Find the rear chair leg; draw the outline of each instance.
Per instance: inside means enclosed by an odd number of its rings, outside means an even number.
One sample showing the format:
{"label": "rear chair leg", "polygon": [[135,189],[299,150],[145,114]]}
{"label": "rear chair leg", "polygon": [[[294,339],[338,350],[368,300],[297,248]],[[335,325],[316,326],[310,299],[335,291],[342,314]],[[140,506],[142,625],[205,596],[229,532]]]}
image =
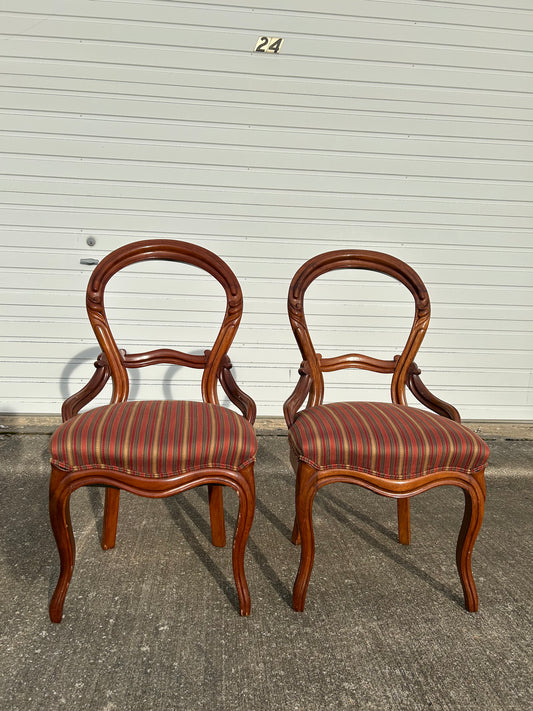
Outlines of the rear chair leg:
{"label": "rear chair leg", "polygon": [[298,523],[298,512],[297,514],[299,497],[300,485],[300,474],[299,463],[297,467],[295,489],[295,515],[292,533],[291,538],[291,542],[295,545],[300,545],[301,541],[300,531]]}
{"label": "rear chair leg", "polygon": [[215,484],[208,484],[208,490],[209,508],[210,516],[212,543],[218,547],[224,547],[226,543],[225,527],[224,520],[223,491],[223,486]]}
{"label": "rear chair leg", "polygon": [[411,540],[410,519],[410,503],[409,498],[399,498],[397,501],[398,528],[399,542],[405,545],[409,545]]}
{"label": "rear chair leg", "polygon": [[116,538],[119,507],[120,490],[113,487],[107,486],[105,490],[105,495],[104,512],[102,538],[101,545],[104,550],[112,549],[115,545]]}

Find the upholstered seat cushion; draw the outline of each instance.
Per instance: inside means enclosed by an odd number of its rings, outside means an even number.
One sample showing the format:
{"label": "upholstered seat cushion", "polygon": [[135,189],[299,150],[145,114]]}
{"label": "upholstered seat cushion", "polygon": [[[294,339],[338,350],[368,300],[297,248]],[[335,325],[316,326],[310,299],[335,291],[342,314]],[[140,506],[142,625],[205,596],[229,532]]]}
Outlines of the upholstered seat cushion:
{"label": "upholstered seat cushion", "polygon": [[51,461],[57,467],[64,470],[102,469],[122,472],[144,477],[162,478],[206,468],[224,469],[238,471],[254,461],[257,448],[255,433],[250,423],[238,414],[222,406],[188,401],[133,401],[96,408],[68,420],[52,436],[50,444]]}
{"label": "upholstered seat cushion", "polygon": [[289,431],[289,439],[292,449],[300,460],[322,470],[341,469],[364,472],[388,479],[407,480],[440,471],[471,473],[482,470],[485,466],[489,452],[487,445],[473,432],[460,424],[438,415],[410,407],[384,403],[358,402],[346,402],[316,406],[301,412]]}

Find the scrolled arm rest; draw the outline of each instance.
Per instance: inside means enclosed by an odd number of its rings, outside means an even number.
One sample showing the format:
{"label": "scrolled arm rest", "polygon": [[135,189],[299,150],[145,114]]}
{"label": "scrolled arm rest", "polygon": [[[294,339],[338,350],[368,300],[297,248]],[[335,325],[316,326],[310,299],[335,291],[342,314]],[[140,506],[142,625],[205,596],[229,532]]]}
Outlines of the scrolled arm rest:
{"label": "scrolled arm rest", "polygon": [[407,385],[412,394],[415,396],[417,400],[434,412],[440,415],[459,423],[461,422],[460,414],[454,406],[438,398],[425,386],[420,377],[421,371],[414,361],[410,367],[408,373]]}
{"label": "scrolled arm rest", "polygon": [[229,356],[225,355],[222,360],[218,375],[219,381],[224,391],[233,404],[237,406],[241,411],[245,419],[254,424],[256,417],[256,405],[253,399],[244,392],[237,384],[231,372],[232,364]]}
{"label": "scrolled arm rest", "polygon": [[285,402],[283,406],[284,415],[287,426],[290,428],[294,422],[296,414],[303,403],[309,394],[311,386],[311,377],[306,367],[306,363],[304,361],[299,368],[299,379],[293,392]]}
{"label": "scrolled arm rest", "polygon": [[61,415],[64,422],[78,414],[80,410],[100,393],[106,384],[111,374],[107,360],[104,354],[100,353],[94,364],[95,371],[87,384],[80,390],[65,400],[62,406]]}

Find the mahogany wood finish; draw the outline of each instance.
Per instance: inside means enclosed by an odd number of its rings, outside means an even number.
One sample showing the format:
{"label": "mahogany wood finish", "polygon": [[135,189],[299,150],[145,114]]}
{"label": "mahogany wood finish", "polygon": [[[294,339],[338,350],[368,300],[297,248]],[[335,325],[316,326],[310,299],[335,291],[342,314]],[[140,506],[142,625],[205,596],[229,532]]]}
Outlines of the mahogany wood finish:
{"label": "mahogany wood finish", "polygon": [[[414,360],[428,327],[430,316],[430,301],[425,285],[413,269],[395,257],[377,252],[361,250],[341,250],[321,254],[309,260],[296,273],[290,285],[288,300],[289,319],[303,359],[299,371],[300,378],[292,394],[284,404],[284,413],[289,431],[297,418],[301,407],[307,398],[306,409],[324,404],[324,382],[323,373],[346,368],[363,369],[391,375],[391,399],[393,404],[406,405],[406,387],[426,407],[441,416],[460,423],[459,413],[454,407],[433,395],[422,382],[419,369]],[[314,348],[304,314],[304,296],[307,288],[320,275],[336,269],[363,269],[382,273],[398,280],[408,288],[414,298],[415,310],[413,323],[403,351],[391,360],[381,360],[360,354],[352,353],[332,358],[323,358]],[[327,484],[341,482],[356,484],[384,496],[397,499],[399,541],[404,544],[410,544],[410,521],[409,498],[437,486],[452,485],[462,489],[465,497],[465,512],[457,543],[456,561],[467,611],[475,612],[478,608],[478,598],[471,570],[471,555],[483,517],[485,497],[484,471],[468,474],[451,471],[438,471],[407,480],[391,480],[367,473],[342,469],[317,469],[300,459],[291,451],[292,464],[296,474],[295,498],[296,512],[291,542],[301,545],[300,564],[293,590],[293,608],[298,611],[303,611],[313,565],[315,549],[312,516],[313,500],[318,490]]]}
{"label": "mahogany wood finish", "polygon": [[[89,318],[102,351],[95,363],[95,372],[87,385],[64,402],[62,409],[63,422],[72,418],[101,391],[110,377],[113,384],[112,405],[128,400],[129,386],[128,369],[157,364],[170,364],[203,369],[201,388],[203,402],[218,405],[217,382],[252,425],[255,421],[256,409],[254,401],[238,387],[231,373],[232,365],[227,352],[233,340],[242,316],[242,292],[236,277],[227,265],[215,254],[199,246],[175,240],[154,239],[132,243],[116,250],[104,258],[93,271],[88,284],[86,301]],[[111,277],[125,267],[145,260],[162,260],[187,263],[209,272],[224,288],[227,304],[222,324],[214,345],[201,356],[166,348],[143,353],[129,354],[118,348],[110,328],[104,306],[104,290]],[[233,544],[233,569],[241,615],[250,615],[250,597],[244,570],[244,552],[255,511],[255,492],[253,463],[238,471],[209,468],[165,478],[142,477],[110,470],[97,469],[65,471],[52,465],[49,502],[51,523],[60,558],[60,576],[49,606],[50,617],[53,622],[61,622],[64,601],[73,571],[75,556],[75,544],[69,509],[70,496],[79,487],[96,484],[106,486],[102,540],[102,548],[109,549],[115,545],[120,489],[151,498],[162,498],[202,485],[208,485],[212,540],[215,546],[225,546],[225,535],[222,487],[227,486],[235,490],[239,498],[239,510]]]}

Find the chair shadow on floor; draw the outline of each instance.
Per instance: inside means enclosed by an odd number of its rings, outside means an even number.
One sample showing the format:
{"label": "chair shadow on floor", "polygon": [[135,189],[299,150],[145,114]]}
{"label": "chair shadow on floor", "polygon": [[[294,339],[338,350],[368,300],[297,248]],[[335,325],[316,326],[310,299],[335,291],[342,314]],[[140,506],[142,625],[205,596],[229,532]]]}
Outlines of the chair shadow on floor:
{"label": "chair shadow on floor", "polygon": [[[167,506],[179,532],[186,539],[187,543],[235,609],[238,610],[238,602],[230,572],[226,574],[214,560],[214,550],[203,546],[199,539],[201,535],[211,546],[211,534],[208,515],[207,492],[203,486],[195,490],[196,499],[201,504],[197,509],[193,496],[180,496],[167,499]],[[292,591],[281,579],[272,565],[262,545],[256,541],[253,526],[247,545],[247,551],[278,596],[290,606]],[[258,513],[263,515],[280,529],[286,537],[290,538],[290,530],[257,496],[256,501],[256,518]],[[236,517],[232,512],[233,507],[229,504],[224,512],[228,533],[234,529],[236,522]],[[227,551],[231,549],[231,538],[228,534]],[[227,491],[228,501],[233,492]]]}
{"label": "chair shadow on floor", "polygon": [[[207,491],[204,486],[182,494],[168,497],[163,501],[154,501],[155,505],[146,515],[156,515],[155,506],[166,506],[175,527],[176,538],[182,537],[195,555],[215,581],[235,610],[239,612],[239,603],[231,572],[231,537],[228,535],[228,543],[222,551],[227,551],[228,559],[228,574],[215,561],[216,549],[208,550],[212,546]],[[81,491],[75,492],[73,499],[74,506],[76,495],[81,496],[85,493],[88,505],[96,534],[91,544],[94,548],[95,554],[99,553],[107,558],[112,557],[115,549],[107,551],[101,550],[102,531],[104,508],[104,486],[87,486]],[[128,499],[134,504],[134,495],[124,492],[122,497],[123,505],[118,524],[119,533],[116,546],[118,549],[122,545],[121,540],[126,536],[120,536],[121,517],[125,530],[132,524],[128,520]],[[56,565],[52,565],[49,580],[49,598],[52,594],[57,580]],[[73,526],[76,539],[80,534],[79,525],[73,515]],[[226,523],[233,528],[237,518],[226,515]],[[52,558],[55,552],[52,535],[50,538],[50,548]],[[49,527],[48,518],[43,511],[43,525]],[[113,565],[111,560],[108,566],[112,577]],[[202,537],[208,542],[208,547],[203,546]],[[195,506],[193,497],[197,499],[199,506]]]}
{"label": "chair shadow on floor", "polygon": [[[3,461],[2,468],[3,493],[0,499],[0,519],[3,523],[3,531],[0,541],[1,550],[10,575],[17,581],[22,580],[25,586],[34,583],[47,576],[51,561],[55,561],[55,546],[48,519],[47,500],[48,466],[47,437],[43,435],[34,436],[11,434],[1,437],[0,457]],[[34,449],[38,437],[39,443],[39,450]]]}
{"label": "chair shadow on floor", "polygon": [[[239,608],[238,600],[230,570],[231,548],[232,535],[228,535],[226,545],[222,550],[228,553],[228,574],[217,564],[214,557],[218,549],[212,548],[207,491],[205,487],[198,487],[191,492],[167,498],[165,502],[168,510],[176,526],[176,535],[183,536],[191,550],[215,581],[234,609],[238,612]],[[193,495],[199,500],[201,508],[205,509],[204,514],[193,504]],[[235,524],[235,519],[229,520],[226,515],[226,524],[230,525],[232,531]],[[205,547],[199,538],[203,538],[208,542],[209,549]]]}
{"label": "chair shadow on floor", "polygon": [[[60,378],[60,385],[61,397],[63,401],[70,397],[79,388],[80,382],[87,382],[93,373],[93,364],[101,353],[101,349],[97,345],[80,351],[64,365]],[[178,389],[180,375],[187,372],[187,367],[176,365],[170,365],[165,369],[160,388],[153,395],[153,399],[173,400]],[[131,400],[139,399],[142,380],[142,373],[138,371],[130,376],[130,391],[129,396]],[[100,395],[105,405],[109,402],[112,384],[108,383]],[[191,350],[191,355],[203,355],[202,349]],[[221,404],[227,406],[229,402],[228,397],[221,397]],[[84,372],[86,368],[85,377],[79,379],[79,372],[77,376],[75,371]],[[86,408],[82,408],[82,411],[98,406],[93,402]],[[71,382],[71,388],[68,387]]]}
{"label": "chair shadow on floor", "polygon": [[[358,537],[368,546],[382,554],[450,600],[462,607],[462,595],[432,576],[407,557],[411,550],[398,545],[396,531],[377,521],[375,515],[369,515],[360,508],[342,499],[337,490],[323,490],[315,497],[316,515],[321,512],[335,520]],[[164,502],[176,528],[176,536],[184,538],[192,551],[236,611],[239,609],[229,561],[225,570],[216,562],[217,549],[212,549],[207,492],[206,487],[199,487],[185,494],[169,497]],[[292,607],[292,578],[289,584],[283,581],[273,565],[264,542],[255,536],[253,526],[248,542],[248,553],[275,593],[288,607]],[[289,525],[283,520],[258,496],[256,500],[256,518],[261,515],[285,540],[290,541],[291,530]],[[95,527],[100,538],[103,518],[103,487],[87,487],[88,500],[94,517]],[[230,557],[232,534],[236,521],[233,511],[237,504],[229,499],[236,494],[228,490],[225,494],[227,504],[225,514],[226,524],[228,528],[228,541],[225,549]],[[48,522],[44,511],[41,519],[37,524],[37,528],[48,527]],[[49,593],[53,591],[56,573],[55,567],[50,576]],[[298,549],[294,547],[294,574],[296,574]],[[288,505],[287,520],[291,519],[292,513]],[[53,556],[53,543],[50,538],[50,551]],[[318,535],[316,543],[321,544]],[[384,500],[383,505],[390,503]],[[94,545],[99,546],[96,539]]]}
{"label": "chair shadow on floor", "polygon": [[[332,491],[334,485],[325,490],[321,490],[315,500],[315,506],[323,511],[349,530],[368,545],[402,567],[407,572],[416,577],[445,597],[463,607],[463,597],[459,589],[456,591],[444,583],[438,580],[406,557],[412,554],[413,547],[401,546],[395,529],[387,527],[377,521],[375,515],[371,516],[365,513],[360,509],[345,501]],[[378,534],[388,540],[384,543],[362,526],[357,524],[357,520],[374,530]],[[451,490],[455,487],[446,487],[447,492],[426,492],[426,496],[453,495]],[[390,505],[390,501],[383,499],[382,506]],[[461,521],[460,506],[457,512],[457,518]],[[455,572],[450,561],[450,571],[455,577]],[[460,505],[459,491],[454,493],[458,494],[457,501]],[[392,527],[396,522],[392,517]],[[388,541],[392,543],[392,547],[388,545]],[[428,541],[425,536],[423,540]],[[416,529],[414,535],[416,539]]]}

